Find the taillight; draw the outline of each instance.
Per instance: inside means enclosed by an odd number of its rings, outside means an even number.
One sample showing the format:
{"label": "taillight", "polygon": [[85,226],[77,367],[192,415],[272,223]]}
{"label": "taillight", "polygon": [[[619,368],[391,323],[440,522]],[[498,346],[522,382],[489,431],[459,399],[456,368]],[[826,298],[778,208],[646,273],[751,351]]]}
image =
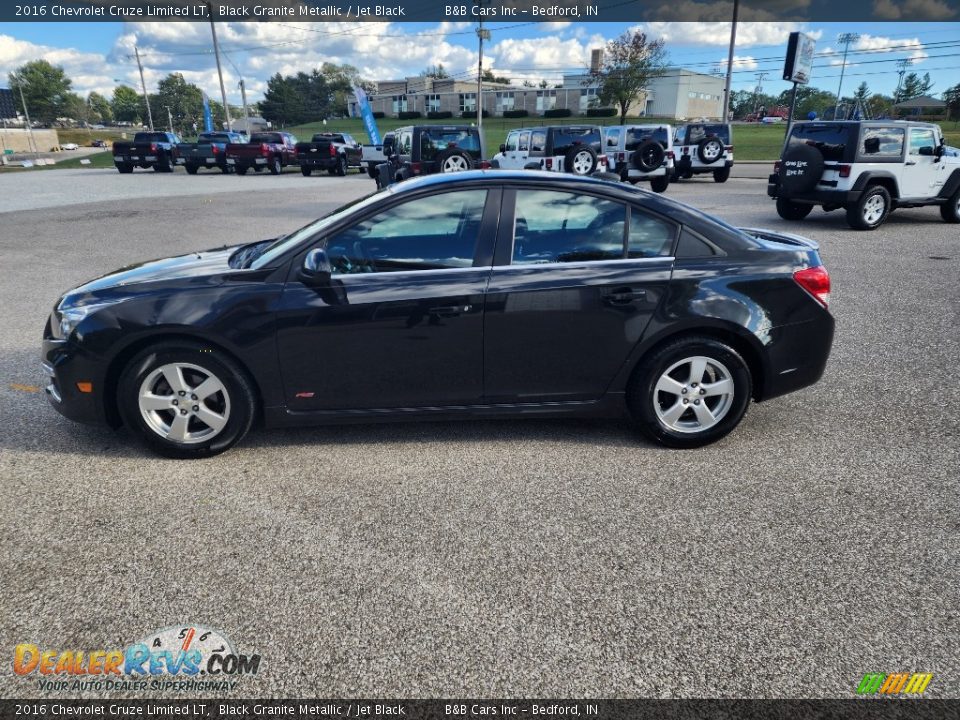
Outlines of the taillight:
{"label": "taillight", "polygon": [[847,164],[842,164],[838,166],[839,177],[846,178],[850,177],[851,170],[851,166]]}
{"label": "taillight", "polygon": [[220,152],[217,146],[216,145],[213,145],[211,146],[212,154],[216,155]]}
{"label": "taillight", "polygon": [[269,154],[269,149],[268,145],[264,143],[265,144],[261,144],[260,149],[261,154],[265,156]]}
{"label": "taillight", "polygon": [[686,146],[685,145],[682,149],[682,155],[687,156],[689,153],[689,148]]}
{"label": "taillight", "polygon": [[671,160],[675,159],[675,155],[674,151],[671,150],[666,152],[666,157]]}
{"label": "taillight", "polygon": [[820,265],[807,268],[794,272],[793,277],[796,282],[822,304],[825,308],[829,306],[831,286],[829,274],[824,266]]}
{"label": "taillight", "polygon": [[733,144],[725,147],[726,151],[726,152],[731,153],[733,152],[734,148]]}
{"label": "taillight", "polygon": [[419,162],[415,162],[411,163],[411,171],[415,174],[420,174],[421,170],[421,163]]}
{"label": "taillight", "polygon": [[606,155],[599,155],[598,158],[598,164],[601,165],[606,166],[607,164],[607,159]]}
{"label": "taillight", "polygon": [[492,165],[487,161],[481,161],[479,164],[479,169],[484,170],[491,169]]}
{"label": "taillight", "polygon": [[150,148],[152,153],[156,153],[157,151],[157,144],[152,142]]}
{"label": "taillight", "polygon": [[336,155],[336,149],[335,147],[332,143],[328,145],[330,158],[331,157],[335,157]]}
{"label": "taillight", "polygon": [[552,169],[553,165],[553,160],[552,158],[549,158],[545,159],[545,166],[548,170]]}

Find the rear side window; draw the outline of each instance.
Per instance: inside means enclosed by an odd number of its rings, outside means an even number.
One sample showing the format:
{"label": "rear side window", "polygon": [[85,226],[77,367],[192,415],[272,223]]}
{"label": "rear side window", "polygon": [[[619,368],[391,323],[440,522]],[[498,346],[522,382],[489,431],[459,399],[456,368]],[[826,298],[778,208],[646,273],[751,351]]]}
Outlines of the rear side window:
{"label": "rear side window", "polygon": [[625,139],[625,150],[629,151],[635,150],[644,142],[650,138],[658,142],[666,149],[669,143],[668,133],[666,128],[660,128],[632,128],[628,129]]}
{"label": "rear side window", "polygon": [[546,144],[546,131],[542,130],[535,130],[531,132],[530,149],[531,152],[543,152]]}
{"label": "rear side window", "polygon": [[601,144],[601,140],[599,128],[557,128],[553,130],[553,153],[556,155],[565,155],[570,149],[576,145],[589,145],[593,146],[595,150],[600,151]]}
{"label": "rear side window", "polygon": [[618,127],[614,127],[606,130],[606,140],[605,144],[607,148],[618,148],[620,136],[621,129]]}
{"label": "rear side window", "polygon": [[720,254],[717,248],[696,234],[685,228],[681,233],[675,254],[676,258],[686,258],[709,257]]}
{"label": "rear side window", "polygon": [[903,152],[905,134],[903,128],[889,127],[868,127],[863,129],[860,145],[860,153],[865,159],[874,158],[899,158]]}
{"label": "rear side window", "polygon": [[805,144],[817,148],[827,161],[852,161],[854,151],[855,131],[853,126],[830,124],[797,124],[792,130],[788,146],[800,145]]}
{"label": "rear side window", "polygon": [[626,207],[621,203],[588,195],[544,190],[517,190],[512,264],[535,264],[620,259],[624,258],[624,230],[626,222]]}
{"label": "rear side window", "polygon": [[630,216],[630,223],[627,249],[629,258],[643,258],[665,256],[670,255],[676,234],[676,227],[670,223],[636,208],[632,206]]}

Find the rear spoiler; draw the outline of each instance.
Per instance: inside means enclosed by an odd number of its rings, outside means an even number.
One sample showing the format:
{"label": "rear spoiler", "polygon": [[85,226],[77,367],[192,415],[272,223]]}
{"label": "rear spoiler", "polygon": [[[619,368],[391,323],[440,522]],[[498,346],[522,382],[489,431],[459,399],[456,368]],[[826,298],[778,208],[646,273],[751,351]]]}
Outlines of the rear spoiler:
{"label": "rear spoiler", "polygon": [[820,247],[816,241],[797,235],[765,229],[753,228],[746,228],[740,227],[739,230],[749,235],[757,237],[761,239],[786,244],[797,245],[812,250],[818,251]]}

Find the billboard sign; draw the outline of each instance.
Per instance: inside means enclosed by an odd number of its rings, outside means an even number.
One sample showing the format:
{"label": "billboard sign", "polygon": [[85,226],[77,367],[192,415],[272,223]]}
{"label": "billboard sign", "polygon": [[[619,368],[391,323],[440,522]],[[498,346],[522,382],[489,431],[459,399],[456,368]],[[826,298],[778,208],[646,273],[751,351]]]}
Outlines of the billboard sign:
{"label": "billboard sign", "polygon": [[789,38],[786,58],[783,75],[783,79],[792,82],[805,85],[809,83],[811,75],[815,50],[815,40],[808,35],[798,32],[792,32]]}
{"label": "billboard sign", "polygon": [[13,91],[9,89],[4,89],[0,88],[0,119],[17,119],[16,106]]}

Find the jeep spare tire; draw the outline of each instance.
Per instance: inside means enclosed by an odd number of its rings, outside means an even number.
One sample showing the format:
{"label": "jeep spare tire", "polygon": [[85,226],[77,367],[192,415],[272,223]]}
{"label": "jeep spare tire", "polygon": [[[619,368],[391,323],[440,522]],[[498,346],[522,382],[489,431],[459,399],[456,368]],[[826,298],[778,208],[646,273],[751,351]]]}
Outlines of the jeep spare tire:
{"label": "jeep spare tire", "polygon": [[587,145],[576,145],[566,152],[564,168],[566,172],[582,176],[591,175],[597,168],[597,154],[591,146]]}
{"label": "jeep spare tire", "polygon": [[807,193],[813,190],[822,176],[824,165],[824,158],[820,151],[815,147],[805,144],[791,145],[782,156],[778,173],[781,195],[786,197]]}
{"label": "jeep spare tire", "polygon": [[719,137],[714,135],[703,138],[697,145],[697,154],[700,160],[705,164],[710,164],[720,159],[724,153],[724,145]]}
{"label": "jeep spare tire", "polygon": [[635,168],[643,172],[650,172],[659,168],[662,164],[665,157],[665,151],[662,145],[658,141],[651,139],[647,139],[639,145],[637,149],[633,152],[632,162]]}
{"label": "jeep spare tire", "polygon": [[460,172],[469,170],[473,167],[470,157],[464,152],[460,150],[447,150],[437,155],[437,164],[441,173]]}

